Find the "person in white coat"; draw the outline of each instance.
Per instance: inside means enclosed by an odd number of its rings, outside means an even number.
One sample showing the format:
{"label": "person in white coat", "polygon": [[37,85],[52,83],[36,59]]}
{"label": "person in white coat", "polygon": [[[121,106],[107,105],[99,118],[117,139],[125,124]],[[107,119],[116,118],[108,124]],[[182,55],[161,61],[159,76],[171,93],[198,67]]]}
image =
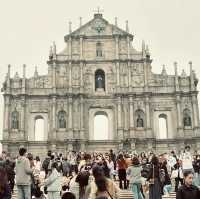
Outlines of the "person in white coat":
{"label": "person in white coat", "polygon": [[61,176],[59,172],[57,170],[57,163],[55,162],[53,162],[51,167],[52,171],[48,178],[45,181],[45,185],[47,188],[48,195],[48,199],[59,199],[61,198],[60,194],[61,190]]}

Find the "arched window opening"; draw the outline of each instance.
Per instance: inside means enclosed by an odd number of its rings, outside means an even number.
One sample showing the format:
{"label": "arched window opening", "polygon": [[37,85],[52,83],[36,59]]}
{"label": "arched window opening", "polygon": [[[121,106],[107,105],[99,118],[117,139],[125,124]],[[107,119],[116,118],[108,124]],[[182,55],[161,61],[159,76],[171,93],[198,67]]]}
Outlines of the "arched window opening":
{"label": "arched window opening", "polygon": [[99,42],[97,42],[96,47],[96,57],[102,57],[103,56],[102,49],[102,44]]}
{"label": "arched window opening", "polygon": [[139,109],[137,110],[135,116],[136,114],[136,127],[139,128],[144,128],[145,124],[144,123],[144,112],[141,110]]}
{"label": "arched window opening", "polygon": [[11,117],[11,128],[14,129],[19,129],[19,114],[17,110],[16,111],[16,107],[15,110],[12,112]]}
{"label": "arched window opening", "polygon": [[58,116],[58,128],[66,128],[66,112],[64,110],[60,110],[62,111],[59,111]]}
{"label": "arched window opening", "polygon": [[168,137],[168,132],[167,119],[167,115],[163,114],[160,114],[159,117],[159,138],[162,139],[167,139]]}
{"label": "arched window opening", "polygon": [[45,133],[44,124],[44,120],[42,116],[37,116],[35,119],[35,130],[34,128],[35,132],[34,133],[35,137],[35,141],[44,141],[45,139]]}
{"label": "arched window opening", "polygon": [[105,92],[105,74],[103,70],[100,69],[96,71],[95,74],[95,91],[102,90],[102,88]]}
{"label": "arched window opening", "polygon": [[183,112],[183,121],[184,127],[191,127],[192,125],[191,113],[189,109],[185,109]]}
{"label": "arched window opening", "polygon": [[94,117],[94,140],[108,140],[109,138],[108,121],[108,117],[106,113],[102,112],[98,112]]}

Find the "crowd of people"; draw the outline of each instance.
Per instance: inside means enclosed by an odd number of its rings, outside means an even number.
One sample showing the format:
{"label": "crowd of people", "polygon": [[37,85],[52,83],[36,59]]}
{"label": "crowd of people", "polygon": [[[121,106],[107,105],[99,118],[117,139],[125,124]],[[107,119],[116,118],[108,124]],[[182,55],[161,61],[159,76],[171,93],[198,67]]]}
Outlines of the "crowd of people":
{"label": "crowd of people", "polygon": [[91,153],[71,151],[64,155],[49,151],[46,157],[41,161],[39,156],[35,157],[24,148],[19,149],[18,157],[12,158],[8,153],[3,152],[0,158],[0,199],[10,199],[16,185],[18,199],[42,198],[55,199],[120,199],[121,190],[126,189],[132,192],[135,199],[142,199],[146,198],[153,199],[161,199],[163,195],[168,195],[175,190],[177,199],[200,199],[200,156],[196,151],[192,155],[189,146],[186,146],[184,151],[178,155],[172,150],[170,154],[166,153],[157,155],[152,152],[137,154],[136,152],[130,153],[120,151],[116,154],[111,150],[107,153]]}

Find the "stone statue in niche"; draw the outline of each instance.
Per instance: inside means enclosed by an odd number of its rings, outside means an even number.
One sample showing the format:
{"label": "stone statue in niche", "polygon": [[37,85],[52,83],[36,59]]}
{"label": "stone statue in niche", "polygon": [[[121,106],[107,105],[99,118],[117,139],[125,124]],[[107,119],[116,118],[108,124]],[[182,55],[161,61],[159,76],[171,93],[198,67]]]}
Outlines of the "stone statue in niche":
{"label": "stone statue in niche", "polygon": [[143,119],[139,113],[137,120],[137,127],[140,127],[138,128],[143,127],[144,127],[144,123]]}
{"label": "stone statue in niche", "polygon": [[19,115],[17,111],[16,112],[16,108],[15,111],[12,112],[12,118],[11,116],[12,120],[12,121],[11,125],[12,129],[19,129]]}
{"label": "stone statue in niche", "polygon": [[99,75],[97,78],[97,88],[103,88],[103,78]]}
{"label": "stone statue in niche", "polygon": [[58,115],[58,120],[59,128],[66,128],[66,124],[65,113],[64,111],[60,111]]}
{"label": "stone statue in niche", "polygon": [[185,114],[184,119],[184,127],[191,127],[192,126],[191,117],[187,114]]}

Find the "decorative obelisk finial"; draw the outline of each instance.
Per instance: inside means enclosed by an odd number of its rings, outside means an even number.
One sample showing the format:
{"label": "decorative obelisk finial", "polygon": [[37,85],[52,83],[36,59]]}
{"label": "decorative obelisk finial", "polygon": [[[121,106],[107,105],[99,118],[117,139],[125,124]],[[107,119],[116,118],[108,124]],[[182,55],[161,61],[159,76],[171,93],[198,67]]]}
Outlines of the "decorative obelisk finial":
{"label": "decorative obelisk finial", "polygon": [[128,20],[126,20],[126,32],[129,32],[129,29]]}
{"label": "decorative obelisk finial", "polygon": [[82,17],[79,18],[80,23],[79,25],[81,28],[82,24]]}
{"label": "decorative obelisk finial", "polygon": [[115,19],[115,26],[118,26],[118,20],[116,16]]}
{"label": "decorative obelisk finial", "polygon": [[69,33],[73,32],[72,31],[72,23],[73,22],[69,21]]}

